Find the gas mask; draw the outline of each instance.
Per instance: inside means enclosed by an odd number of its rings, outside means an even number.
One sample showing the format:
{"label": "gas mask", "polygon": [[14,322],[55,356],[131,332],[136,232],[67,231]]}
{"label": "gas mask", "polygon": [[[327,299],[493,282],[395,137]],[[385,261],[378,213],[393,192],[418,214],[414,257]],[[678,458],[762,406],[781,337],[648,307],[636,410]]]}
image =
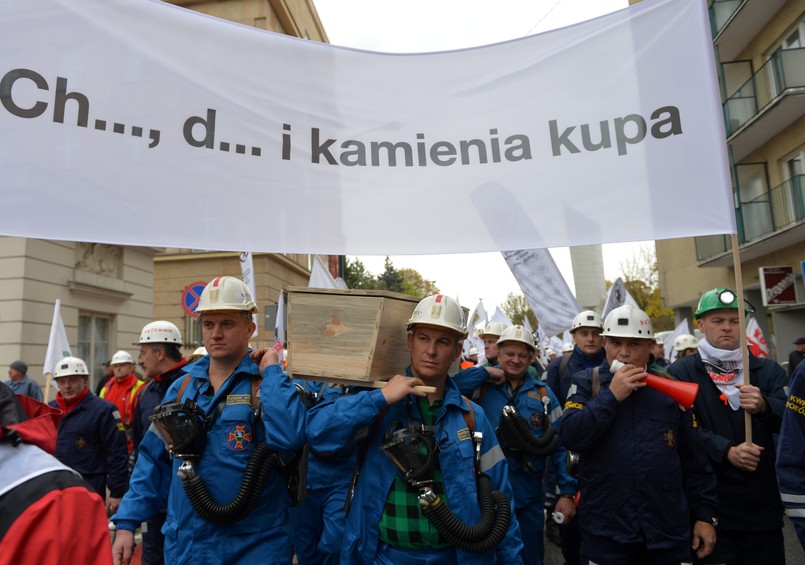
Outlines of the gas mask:
{"label": "gas mask", "polygon": [[187,400],[183,403],[173,402],[157,406],[149,419],[154,424],[153,428],[162,440],[170,453],[177,456],[186,461],[198,461],[202,454],[207,434],[214,422],[195,402]]}
{"label": "gas mask", "polygon": [[435,442],[433,426],[425,426],[421,424],[414,424],[406,428],[402,428],[400,422],[395,422],[387,431],[381,448],[384,452],[394,463],[408,483],[415,487],[432,483],[431,471],[434,461],[434,457],[438,449]]}

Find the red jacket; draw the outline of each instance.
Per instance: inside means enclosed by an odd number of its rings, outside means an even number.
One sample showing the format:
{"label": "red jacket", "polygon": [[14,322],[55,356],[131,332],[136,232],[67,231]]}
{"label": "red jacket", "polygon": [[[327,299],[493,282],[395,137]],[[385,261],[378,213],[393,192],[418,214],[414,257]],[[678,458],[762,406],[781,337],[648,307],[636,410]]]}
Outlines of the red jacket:
{"label": "red jacket", "polygon": [[112,561],[104,502],[97,494],[90,490],[81,477],[49,454],[55,447],[56,430],[54,421],[62,412],[30,398],[19,398],[29,419],[16,423],[5,423],[0,434],[0,505],[4,510],[0,515],[0,565],[18,565],[65,562],[99,565],[109,565]]}

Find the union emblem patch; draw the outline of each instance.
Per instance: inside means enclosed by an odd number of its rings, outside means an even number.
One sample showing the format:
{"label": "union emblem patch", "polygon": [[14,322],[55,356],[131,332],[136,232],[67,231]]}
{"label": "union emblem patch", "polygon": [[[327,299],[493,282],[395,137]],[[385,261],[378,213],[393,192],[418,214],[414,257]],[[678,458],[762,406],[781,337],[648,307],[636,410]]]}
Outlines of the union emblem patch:
{"label": "union emblem patch", "polygon": [[532,413],[530,420],[532,427],[539,429],[542,425],[544,414],[536,411]]}
{"label": "union emblem patch", "polygon": [[238,451],[242,451],[250,446],[252,438],[252,434],[250,426],[244,423],[245,424],[236,424],[230,427],[227,433],[227,445],[231,450]]}
{"label": "union emblem patch", "polygon": [[664,441],[671,447],[676,446],[676,437],[674,431],[671,429],[669,429],[664,432],[663,437]]}

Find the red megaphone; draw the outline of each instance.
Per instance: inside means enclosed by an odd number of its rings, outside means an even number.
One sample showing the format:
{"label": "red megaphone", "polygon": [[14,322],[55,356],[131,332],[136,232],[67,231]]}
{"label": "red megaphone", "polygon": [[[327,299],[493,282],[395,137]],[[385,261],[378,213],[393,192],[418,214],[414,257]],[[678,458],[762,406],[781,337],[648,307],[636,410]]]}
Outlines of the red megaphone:
{"label": "red megaphone", "polygon": [[686,409],[690,409],[694,402],[698,392],[699,386],[697,383],[692,383],[673,380],[652,375],[648,375],[643,380],[648,386],[670,397],[679,404]]}

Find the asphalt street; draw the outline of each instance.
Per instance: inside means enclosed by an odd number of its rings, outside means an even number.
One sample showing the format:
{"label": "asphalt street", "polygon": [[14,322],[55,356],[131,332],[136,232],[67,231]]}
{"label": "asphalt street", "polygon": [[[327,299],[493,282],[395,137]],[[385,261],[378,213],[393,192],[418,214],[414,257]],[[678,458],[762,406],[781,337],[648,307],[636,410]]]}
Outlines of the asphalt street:
{"label": "asphalt street", "polygon": [[[805,565],[805,554],[797,539],[792,525],[788,518],[784,518],[785,523],[784,532],[786,551],[786,565]],[[544,565],[563,565],[563,560],[560,548],[546,539],[545,542],[545,554]]]}

